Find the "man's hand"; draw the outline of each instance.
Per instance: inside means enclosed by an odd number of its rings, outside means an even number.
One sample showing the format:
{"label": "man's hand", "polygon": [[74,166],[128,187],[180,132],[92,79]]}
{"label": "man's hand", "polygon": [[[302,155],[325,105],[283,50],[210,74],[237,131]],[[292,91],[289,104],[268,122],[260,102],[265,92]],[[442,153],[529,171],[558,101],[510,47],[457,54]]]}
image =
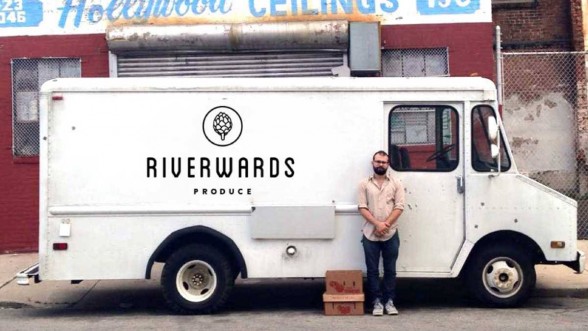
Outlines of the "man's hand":
{"label": "man's hand", "polygon": [[375,225],[375,229],[374,234],[378,237],[382,236],[388,233],[390,226],[391,225],[386,222],[377,222]]}

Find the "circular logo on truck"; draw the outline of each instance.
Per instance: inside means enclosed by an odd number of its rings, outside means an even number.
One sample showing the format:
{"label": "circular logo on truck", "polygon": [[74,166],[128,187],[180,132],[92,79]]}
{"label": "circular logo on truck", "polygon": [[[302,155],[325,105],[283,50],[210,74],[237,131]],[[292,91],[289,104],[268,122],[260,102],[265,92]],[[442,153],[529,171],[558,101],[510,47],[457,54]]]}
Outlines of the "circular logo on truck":
{"label": "circular logo on truck", "polygon": [[234,143],[239,139],[242,132],[243,126],[242,120],[239,114],[232,108],[224,106],[220,106],[214,108],[207,113],[203,121],[203,130],[206,137],[212,144],[223,147],[228,146]]}

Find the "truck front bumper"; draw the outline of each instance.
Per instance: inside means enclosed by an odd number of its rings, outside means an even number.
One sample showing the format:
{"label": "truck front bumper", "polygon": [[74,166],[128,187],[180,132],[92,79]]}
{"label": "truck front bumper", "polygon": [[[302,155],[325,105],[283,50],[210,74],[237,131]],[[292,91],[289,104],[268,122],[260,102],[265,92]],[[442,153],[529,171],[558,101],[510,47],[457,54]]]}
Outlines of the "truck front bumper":
{"label": "truck front bumper", "polygon": [[565,262],[564,264],[574,270],[578,273],[582,273],[585,269],[585,265],[586,259],[585,253],[582,251],[578,250],[577,252],[577,256],[575,261]]}

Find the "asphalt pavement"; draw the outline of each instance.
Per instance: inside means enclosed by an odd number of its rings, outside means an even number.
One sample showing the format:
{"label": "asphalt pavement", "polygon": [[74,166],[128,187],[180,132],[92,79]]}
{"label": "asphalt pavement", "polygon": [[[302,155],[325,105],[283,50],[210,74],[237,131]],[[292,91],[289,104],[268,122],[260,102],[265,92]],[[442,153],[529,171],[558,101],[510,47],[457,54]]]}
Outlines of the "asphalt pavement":
{"label": "asphalt pavement", "polygon": [[[162,265],[157,265],[151,280],[84,281],[79,284],[72,284],[68,281],[45,281],[35,284],[31,279],[31,285],[26,286],[18,285],[15,278],[16,273],[23,270],[37,262],[38,255],[34,253],[27,254],[8,254],[0,255],[0,309],[21,308],[45,308],[102,309],[127,309],[136,308],[167,313],[160,290],[159,277]],[[320,310],[322,306],[322,294],[324,290],[324,279],[312,280],[274,280],[270,281],[250,280],[238,280],[227,308],[233,311],[266,310],[298,310]],[[421,301],[441,305],[451,304],[452,300],[470,300],[462,286],[455,280],[411,280],[399,279],[397,302],[401,305],[418,305]],[[566,266],[556,265],[541,265],[536,267],[537,275],[537,284],[533,296],[538,297],[557,297],[588,298],[588,270],[579,275]],[[580,240],[577,247],[588,254],[588,240]]]}

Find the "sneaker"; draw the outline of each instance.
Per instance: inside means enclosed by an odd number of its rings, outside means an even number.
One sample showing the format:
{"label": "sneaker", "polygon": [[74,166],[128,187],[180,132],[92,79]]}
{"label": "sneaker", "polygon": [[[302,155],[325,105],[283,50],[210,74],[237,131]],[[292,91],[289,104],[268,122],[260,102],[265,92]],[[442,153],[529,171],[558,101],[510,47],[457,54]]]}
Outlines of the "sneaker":
{"label": "sneaker", "polygon": [[374,302],[373,309],[373,313],[372,311],[373,316],[382,316],[383,314],[384,308],[382,304],[379,299],[376,299]]}
{"label": "sneaker", "polygon": [[398,315],[398,311],[394,305],[393,301],[390,299],[389,299],[386,304],[385,307],[386,313],[389,315]]}

